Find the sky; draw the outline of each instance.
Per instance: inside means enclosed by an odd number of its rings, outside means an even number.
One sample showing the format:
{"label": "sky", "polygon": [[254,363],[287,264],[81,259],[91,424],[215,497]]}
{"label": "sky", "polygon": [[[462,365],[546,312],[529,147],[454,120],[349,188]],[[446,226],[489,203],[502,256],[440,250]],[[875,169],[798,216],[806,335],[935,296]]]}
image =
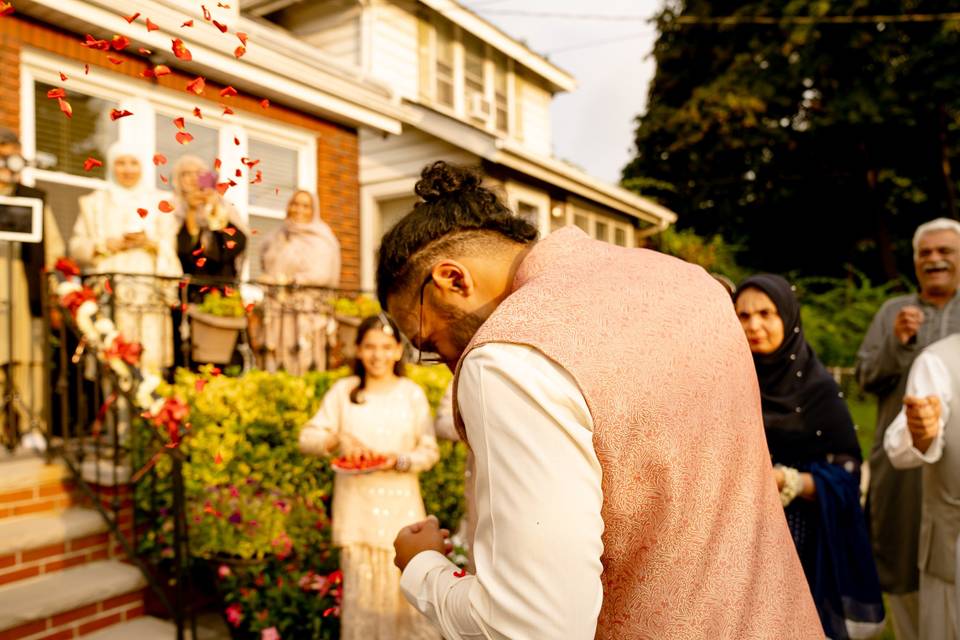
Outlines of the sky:
{"label": "sky", "polygon": [[[610,182],[618,182],[621,170],[632,156],[634,117],[644,110],[648,85],[654,73],[654,64],[650,54],[656,38],[656,28],[644,19],[656,15],[664,0],[461,0],[463,4],[537,52],[546,55],[555,64],[576,77],[579,86],[572,92],[555,96],[552,112],[555,156],[571,162],[595,176]],[[581,14],[577,19],[564,19],[535,16],[510,15],[506,12]],[[588,20],[583,14],[620,16],[617,20]],[[626,20],[622,16],[637,16],[643,19]]]}

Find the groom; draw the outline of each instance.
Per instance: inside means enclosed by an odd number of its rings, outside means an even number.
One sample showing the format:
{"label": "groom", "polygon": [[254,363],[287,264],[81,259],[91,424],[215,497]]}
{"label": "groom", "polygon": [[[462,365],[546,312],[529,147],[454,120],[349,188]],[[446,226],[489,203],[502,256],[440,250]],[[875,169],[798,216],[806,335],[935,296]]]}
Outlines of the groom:
{"label": "groom", "polygon": [[458,425],[476,458],[475,488],[478,523],[473,547],[476,575],[465,575],[444,556],[444,533],[433,518],[402,530],[395,541],[405,596],[451,640],[466,638],[622,639],[641,638],[823,638],[820,624],[780,506],[764,439],[755,369],[727,295],[704,270],[651,251],[622,248],[593,240],[576,228],[561,229],[538,242],[536,229],[514,216],[472,171],[439,162],[425,169],[416,190],[423,200],[385,236],[379,254],[378,295],[417,348],[438,353],[456,373],[454,407]]}

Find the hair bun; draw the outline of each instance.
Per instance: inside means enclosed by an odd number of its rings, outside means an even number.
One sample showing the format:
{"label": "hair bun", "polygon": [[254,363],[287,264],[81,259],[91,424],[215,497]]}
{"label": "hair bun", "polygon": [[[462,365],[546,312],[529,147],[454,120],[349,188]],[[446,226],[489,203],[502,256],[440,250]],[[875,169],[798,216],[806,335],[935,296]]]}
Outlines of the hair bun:
{"label": "hair bun", "polygon": [[478,172],[471,168],[450,164],[443,161],[437,161],[423,169],[420,180],[415,184],[415,193],[426,202],[435,202],[453,195],[457,195],[478,189],[481,185],[482,178]]}

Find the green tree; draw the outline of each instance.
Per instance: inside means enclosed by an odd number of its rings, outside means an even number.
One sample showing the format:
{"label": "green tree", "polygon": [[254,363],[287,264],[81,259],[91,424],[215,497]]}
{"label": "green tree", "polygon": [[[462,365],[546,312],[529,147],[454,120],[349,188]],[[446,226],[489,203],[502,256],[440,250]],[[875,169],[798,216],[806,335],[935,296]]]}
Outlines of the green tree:
{"label": "green tree", "polygon": [[645,112],[637,118],[636,156],[623,170],[624,185],[668,205],[680,214],[679,226],[709,237],[717,234],[740,248],[741,263],[755,270],[841,276],[849,263],[872,279],[892,279],[909,270],[910,238],[915,225],[939,215],[956,216],[957,181],[950,168],[960,142],[960,75],[960,21],[937,21],[920,23],[728,25],[685,23],[689,19],[723,16],[822,16],[928,14],[960,10],[958,0],[754,0],[673,0],[657,18],[660,34],[654,49],[657,68]]}

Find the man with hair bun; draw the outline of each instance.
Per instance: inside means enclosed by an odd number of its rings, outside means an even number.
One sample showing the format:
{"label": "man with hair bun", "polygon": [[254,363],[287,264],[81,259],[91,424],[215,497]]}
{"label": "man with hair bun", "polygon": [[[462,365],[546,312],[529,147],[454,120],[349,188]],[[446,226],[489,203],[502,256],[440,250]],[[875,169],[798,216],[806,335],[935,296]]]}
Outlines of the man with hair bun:
{"label": "man with hair bun", "polygon": [[878,413],[875,435],[869,458],[870,481],[867,506],[872,542],[881,586],[887,594],[887,601],[898,640],[916,640],[919,636],[919,585],[918,552],[920,537],[922,478],[919,468],[899,469],[893,466],[883,447],[885,432],[902,408],[908,373],[915,359],[927,346],[960,331],[960,302],[956,296],[960,275],[960,222],[945,218],[939,218],[919,226],[913,237],[914,265],[920,291],[890,299],[882,306],[873,319],[857,355],[857,378],[862,388],[878,396]]}
{"label": "man with hair bun", "polygon": [[649,250],[623,248],[593,240],[572,226],[539,240],[536,229],[511,213],[473,170],[438,162],[425,169],[415,189],[422,201],[383,238],[378,265],[378,296],[417,349],[438,354],[456,373],[453,405],[457,429],[474,454],[477,525],[473,547],[476,575],[466,575],[446,558],[444,534],[433,517],[402,529],[394,543],[405,596],[451,640],[470,638],[616,639],[823,638],[823,632],[784,518],[763,433],[758,386],[752,359],[726,291],[701,268]]}

